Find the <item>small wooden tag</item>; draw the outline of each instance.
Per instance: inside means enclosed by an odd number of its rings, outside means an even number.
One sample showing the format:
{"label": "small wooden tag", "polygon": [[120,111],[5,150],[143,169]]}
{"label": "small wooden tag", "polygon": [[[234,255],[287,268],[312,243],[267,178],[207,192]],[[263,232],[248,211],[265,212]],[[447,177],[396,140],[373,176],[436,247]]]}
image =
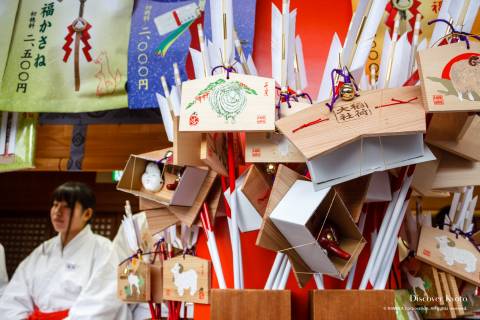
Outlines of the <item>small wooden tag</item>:
{"label": "small wooden tag", "polygon": [[210,261],[189,255],[180,256],[164,261],[163,268],[163,299],[167,300],[189,302],[205,304],[209,304],[209,294],[211,278],[210,267]]}
{"label": "small wooden tag", "polygon": [[123,263],[118,267],[117,274],[117,287],[118,297],[125,302],[149,302],[151,297],[150,286],[150,265],[137,258],[133,258]]}

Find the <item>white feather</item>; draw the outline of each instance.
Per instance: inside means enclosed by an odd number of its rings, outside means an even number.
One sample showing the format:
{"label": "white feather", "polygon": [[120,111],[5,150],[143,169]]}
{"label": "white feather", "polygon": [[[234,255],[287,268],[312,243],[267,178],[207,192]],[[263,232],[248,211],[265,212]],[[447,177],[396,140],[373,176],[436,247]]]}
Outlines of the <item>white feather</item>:
{"label": "white feather", "polygon": [[[449,31],[448,32],[449,27],[445,23],[441,22],[436,22],[434,25],[434,29],[433,29],[431,38],[430,39],[430,46],[437,46],[440,42],[439,40],[446,35]],[[450,19],[449,8],[451,3],[455,3],[451,0],[443,0],[442,5],[438,14],[437,18],[440,19],[444,19],[448,21]]]}
{"label": "white feather", "polygon": [[158,93],[156,93],[157,100],[162,117],[163,122],[167,136],[168,140],[173,143],[174,136],[174,132],[173,121],[167,99],[162,95]]}
{"label": "white feather", "polygon": [[252,57],[250,54],[247,59],[247,64],[251,75],[257,75],[257,70]]}
{"label": "white feather", "polygon": [[170,94],[170,97],[171,103],[173,107],[173,111],[175,116],[179,116],[180,114],[181,99],[180,94],[180,89],[176,86],[172,86]]}
{"label": "white feather", "polygon": [[452,20],[455,27],[461,31],[470,32],[472,28],[476,18],[480,4],[480,0],[455,0],[450,3],[448,7],[448,12]]}
{"label": "white feather", "polygon": [[189,48],[190,52],[190,56],[191,56],[195,74],[195,78],[197,79],[201,79],[205,78],[205,72],[204,65],[202,60],[202,56],[201,52],[195,49],[191,48]]}
{"label": "white feather", "polygon": [[282,14],[274,4],[272,4],[271,23],[271,50],[272,72],[272,76],[276,81],[277,83],[281,84],[281,71],[282,49]]}
{"label": "white feather", "polygon": [[303,47],[302,42],[300,36],[297,36],[295,42],[296,56],[300,82],[301,83],[297,84],[298,88],[296,89],[304,90],[308,85],[307,75],[306,70],[303,52]]}
{"label": "white feather", "polygon": [[391,48],[391,39],[388,30],[385,30],[384,38],[383,43],[382,53],[379,71],[379,75],[377,84],[377,88],[379,89],[383,89],[385,85],[388,66],[389,57],[391,53],[390,46]]}
{"label": "white feather", "polygon": [[[371,48],[371,46],[380,23],[388,0],[363,0],[357,8],[357,12],[354,17],[355,21],[352,24],[347,36],[347,40],[344,46],[344,51],[342,55],[343,61],[351,70],[365,65]],[[362,30],[362,34],[358,38],[357,50],[354,50],[358,32],[361,25],[362,17],[366,14],[366,20]],[[368,1],[372,1],[372,2],[369,12],[365,12],[368,8]],[[349,59],[353,56],[351,64],[349,64]]]}
{"label": "white feather", "polygon": [[[211,0],[210,3],[211,24],[212,34],[212,40],[216,48],[221,48],[221,56],[219,51],[216,53],[219,57],[223,64],[224,61],[228,64],[232,62],[233,52],[233,21],[232,4],[232,0]],[[224,28],[223,16],[225,13],[226,17],[226,28]],[[224,49],[224,36],[226,37],[226,45]],[[224,35],[224,29],[225,29],[227,35]],[[223,62],[220,57],[223,57]]]}
{"label": "white feather", "polygon": [[328,99],[331,93],[331,71],[336,68],[339,68],[339,56],[341,52],[342,48],[340,40],[336,32],[333,36],[330,47],[330,50],[326,62],[317,98],[318,102]]}
{"label": "white feather", "polygon": [[294,66],[295,50],[295,30],[297,10],[296,9],[289,13],[288,33],[288,37],[286,40],[286,45],[287,61],[286,59],[287,67],[287,83],[289,87],[294,88],[296,83],[295,78]]}

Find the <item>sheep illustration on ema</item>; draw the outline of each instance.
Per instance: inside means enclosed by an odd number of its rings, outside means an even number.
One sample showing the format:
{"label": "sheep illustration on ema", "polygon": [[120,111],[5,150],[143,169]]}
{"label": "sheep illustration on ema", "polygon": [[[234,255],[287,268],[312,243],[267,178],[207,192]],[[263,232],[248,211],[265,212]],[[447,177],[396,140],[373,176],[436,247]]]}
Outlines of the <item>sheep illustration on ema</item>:
{"label": "sheep illustration on ema", "polygon": [[465,271],[469,273],[475,272],[476,270],[477,259],[473,253],[465,249],[457,248],[454,240],[444,235],[435,237],[437,244],[437,248],[443,256],[445,261],[447,265],[452,266],[456,263],[465,265]]}
{"label": "sheep illustration on ema", "polygon": [[210,261],[189,255],[182,255],[164,261],[163,268],[163,296],[166,300],[188,302],[205,304],[209,304],[209,293],[211,276],[210,275]]}
{"label": "sheep illustration on ema", "polygon": [[436,77],[426,77],[431,81],[441,83],[445,88],[445,90],[438,90],[439,93],[446,95],[450,95],[457,96],[460,101],[468,100],[469,101],[480,101],[480,53],[472,52],[467,52],[456,56],[449,61],[444,67],[440,78]]}
{"label": "sheep illustration on ema", "polygon": [[190,291],[190,296],[194,296],[197,291],[197,282],[198,276],[196,271],[192,269],[187,271],[183,271],[183,266],[177,262],[171,270],[171,272],[174,278],[174,283],[176,287],[179,296],[183,296],[186,289]]}

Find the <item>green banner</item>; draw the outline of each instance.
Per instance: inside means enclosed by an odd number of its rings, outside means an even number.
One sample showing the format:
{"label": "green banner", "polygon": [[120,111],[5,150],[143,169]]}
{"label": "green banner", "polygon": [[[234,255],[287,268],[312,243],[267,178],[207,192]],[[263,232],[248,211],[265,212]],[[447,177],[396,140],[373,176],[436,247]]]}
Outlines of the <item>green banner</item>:
{"label": "green banner", "polygon": [[125,90],[127,71],[127,51],[133,0],[104,0],[100,1],[88,0],[57,1],[51,0],[20,0],[7,62],[0,91],[0,110],[30,112],[85,112],[114,109],[127,107],[127,96]]}

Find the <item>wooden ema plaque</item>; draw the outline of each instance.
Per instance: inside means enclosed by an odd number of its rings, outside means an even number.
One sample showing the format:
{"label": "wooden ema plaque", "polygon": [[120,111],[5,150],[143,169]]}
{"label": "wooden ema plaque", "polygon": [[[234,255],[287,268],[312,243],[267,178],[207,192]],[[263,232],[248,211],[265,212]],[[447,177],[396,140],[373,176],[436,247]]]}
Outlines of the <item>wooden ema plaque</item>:
{"label": "wooden ema plaque", "polygon": [[117,290],[118,296],[122,301],[129,302],[147,302],[151,299],[150,265],[136,258],[134,258],[126,261],[117,268]]}
{"label": "wooden ema plaque", "polygon": [[243,290],[225,289],[212,289],[211,294],[210,320],[222,320],[226,319],[239,320],[248,319],[277,320],[291,320],[291,292],[288,290],[263,290],[247,289]]}
{"label": "wooden ema plaque", "polygon": [[275,127],[275,85],[273,79],[233,73],[227,79],[225,74],[216,75],[202,79],[190,80],[182,83],[182,92],[179,131],[214,132],[243,131],[273,131]]}
{"label": "wooden ema plaque", "polygon": [[423,227],[421,231],[417,253],[417,258],[424,262],[432,265],[443,271],[450,273],[455,276],[477,286],[480,286],[480,254],[473,244],[468,240],[459,235],[458,239],[455,234],[448,231],[429,227]]}
{"label": "wooden ema plaque", "polygon": [[164,300],[178,301],[205,304],[209,304],[209,293],[211,280],[210,265],[210,261],[189,255],[179,256],[163,261],[163,296]]}
{"label": "wooden ema plaque", "polygon": [[[332,112],[325,114],[325,102],[320,103],[289,116],[276,121],[277,127],[303,154],[308,159],[332,151],[363,137],[383,136],[422,133],[426,131],[425,116],[419,87],[403,87],[394,89],[376,90],[362,92],[361,96],[349,102],[341,101],[335,105]],[[406,103],[389,105],[396,102],[392,99],[411,102]],[[298,129],[316,120],[320,122]]]}
{"label": "wooden ema plaque", "polygon": [[458,41],[460,42],[418,51],[417,58],[420,79],[425,106],[428,112],[465,111],[476,111],[480,110],[480,86],[478,82],[480,75],[480,43],[473,41],[470,44],[470,49],[468,50],[464,41]]}

